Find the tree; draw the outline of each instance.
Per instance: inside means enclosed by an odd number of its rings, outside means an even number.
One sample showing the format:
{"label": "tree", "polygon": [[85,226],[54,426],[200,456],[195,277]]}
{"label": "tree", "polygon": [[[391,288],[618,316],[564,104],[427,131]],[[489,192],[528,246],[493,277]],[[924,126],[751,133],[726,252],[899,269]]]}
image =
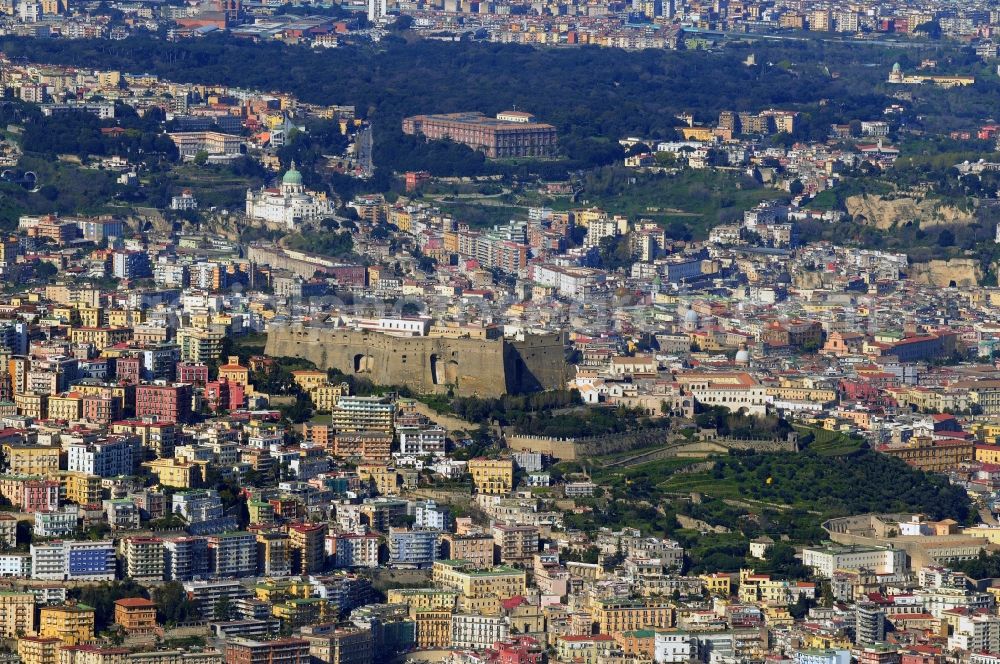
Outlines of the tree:
{"label": "tree", "polygon": [[47,261],[38,261],[35,267],[35,276],[40,280],[44,280],[46,281],[58,274],[58,269],[51,263]]}
{"label": "tree", "polygon": [[197,608],[190,600],[182,584],[176,581],[171,581],[152,590],[152,599],[156,603],[158,621],[170,624],[177,624],[185,622],[197,616]]}
{"label": "tree", "polygon": [[955,242],[955,237],[953,232],[949,229],[945,228],[939,234],[937,240],[938,246],[944,248],[954,246]]}
{"label": "tree", "polygon": [[795,179],[790,183],[789,190],[793,196],[797,196],[803,193],[804,189],[804,185],[799,179]]}
{"label": "tree", "polygon": [[199,166],[205,165],[208,161],[209,156],[207,151],[203,150],[199,150],[195,155],[193,159],[193,163]]}
{"label": "tree", "polygon": [[942,30],[940,25],[936,20],[932,20],[920,24],[914,28],[914,32],[925,34],[931,39],[940,39],[942,35]]}
{"label": "tree", "polygon": [[100,632],[105,630],[114,624],[115,602],[120,599],[134,597],[147,598],[147,590],[132,579],[127,579],[123,581],[116,581],[98,586],[85,587],[72,589],[69,595],[82,603],[94,608],[95,614],[95,629]]}
{"label": "tree", "polygon": [[235,609],[228,595],[224,595],[215,603],[214,612],[215,620],[222,621],[227,621],[232,619],[235,613]]}

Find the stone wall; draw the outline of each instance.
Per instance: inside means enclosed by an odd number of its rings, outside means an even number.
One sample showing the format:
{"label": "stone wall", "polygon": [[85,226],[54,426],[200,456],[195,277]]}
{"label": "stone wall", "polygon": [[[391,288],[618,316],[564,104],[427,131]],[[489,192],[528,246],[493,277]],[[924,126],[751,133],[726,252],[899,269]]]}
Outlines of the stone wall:
{"label": "stone wall", "polygon": [[304,255],[293,255],[276,246],[257,244],[250,244],[247,255],[249,260],[258,264],[269,265],[274,268],[287,270],[306,279],[312,278],[318,270],[323,269],[329,261],[311,260]]}
{"label": "stone wall", "polygon": [[959,287],[978,286],[984,276],[982,268],[978,260],[965,258],[954,258],[947,260],[936,259],[923,263],[915,263],[909,266],[908,277],[917,283],[941,287],[948,287],[952,285]]}
{"label": "stone wall", "polygon": [[265,351],[267,355],[305,358],[323,369],[335,368],[346,374],[365,377],[377,384],[406,386],[419,393],[447,393],[450,389],[458,396],[498,397],[508,393],[519,393],[564,387],[569,374],[564,355],[565,345],[561,334],[529,336],[524,342],[510,342],[506,340],[450,339],[431,337],[394,337],[377,332],[296,325],[270,327]]}
{"label": "stone wall", "polygon": [[627,433],[580,438],[557,438],[508,433],[506,439],[508,447],[517,451],[531,451],[549,455],[560,460],[575,460],[604,455],[625,452],[658,444],[666,444],[670,433],[668,429],[646,429]]}

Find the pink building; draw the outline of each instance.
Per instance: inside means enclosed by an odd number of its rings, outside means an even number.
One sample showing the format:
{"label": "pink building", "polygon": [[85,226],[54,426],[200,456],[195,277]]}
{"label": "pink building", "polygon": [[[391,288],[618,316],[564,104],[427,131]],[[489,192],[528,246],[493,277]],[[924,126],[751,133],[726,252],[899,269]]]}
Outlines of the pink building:
{"label": "pink building", "polygon": [[131,384],[138,384],[140,380],[141,364],[140,358],[136,357],[121,357],[116,360],[116,377],[119,382],[123,382]]}
{"label": "pink building", "polygon": [[220,409],[235,410],[242,408],[245,401],[245,388],[238,383],[233,383],[223,378],[216,381],[206,382],[205,387],[205,400],[210,410],[214,412]]}
{"label": "pink building", "polygon": [[208,366],[201,364],[194,364],[183,362],[179,362],[176,366],[176,377],[178,382],[204,385],[208,382],[209,378]]}
{"label": "pink building", "polygon": [[120,402],[113,397],[109,396],[88,395],[83,397],[82,404],[83,419],[92,422],[102,424],[108,424],[120,416]]}
{"label": "pink building", "polygon": [[22,508],[24,512],[49,512],[57,510],[59,506],[60,482],[52,480],[30,480],[23,483],[22,494]]}

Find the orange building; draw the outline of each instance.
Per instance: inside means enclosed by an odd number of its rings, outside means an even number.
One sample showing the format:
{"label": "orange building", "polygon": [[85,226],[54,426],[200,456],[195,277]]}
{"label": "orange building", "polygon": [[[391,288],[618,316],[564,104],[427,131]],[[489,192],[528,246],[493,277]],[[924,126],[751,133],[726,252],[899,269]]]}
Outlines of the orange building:
{"label": "orange building", "polygon": [[142,598],[124,598],[115,601],[115,622],[120,625],[127,633],[141,633],[153,631],[157,627],[156,612],[156,606],[153,601]]}

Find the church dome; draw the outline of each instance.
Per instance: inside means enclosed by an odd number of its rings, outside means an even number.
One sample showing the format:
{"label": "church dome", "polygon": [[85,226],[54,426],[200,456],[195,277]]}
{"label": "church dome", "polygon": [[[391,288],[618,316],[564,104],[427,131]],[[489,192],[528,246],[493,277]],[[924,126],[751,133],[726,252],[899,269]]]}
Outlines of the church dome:
{"label": "church dome", "polygon": [[297,170],[294,162],[293,161],[289,170],[284,175],[282,179],[282,184],[293,185],[302,185],[302,174]]}
{"label": "church dome", "polygon": [[900,63],[897,62],[893,64],[892,68],[892,72],[897,73],[901,72],[901,68]]}
{"label": "church dome", "polygon": [[686,323],[697,324],[699,321],[699,317],[696,311],[689,307],[685,312],[684,319]]}

